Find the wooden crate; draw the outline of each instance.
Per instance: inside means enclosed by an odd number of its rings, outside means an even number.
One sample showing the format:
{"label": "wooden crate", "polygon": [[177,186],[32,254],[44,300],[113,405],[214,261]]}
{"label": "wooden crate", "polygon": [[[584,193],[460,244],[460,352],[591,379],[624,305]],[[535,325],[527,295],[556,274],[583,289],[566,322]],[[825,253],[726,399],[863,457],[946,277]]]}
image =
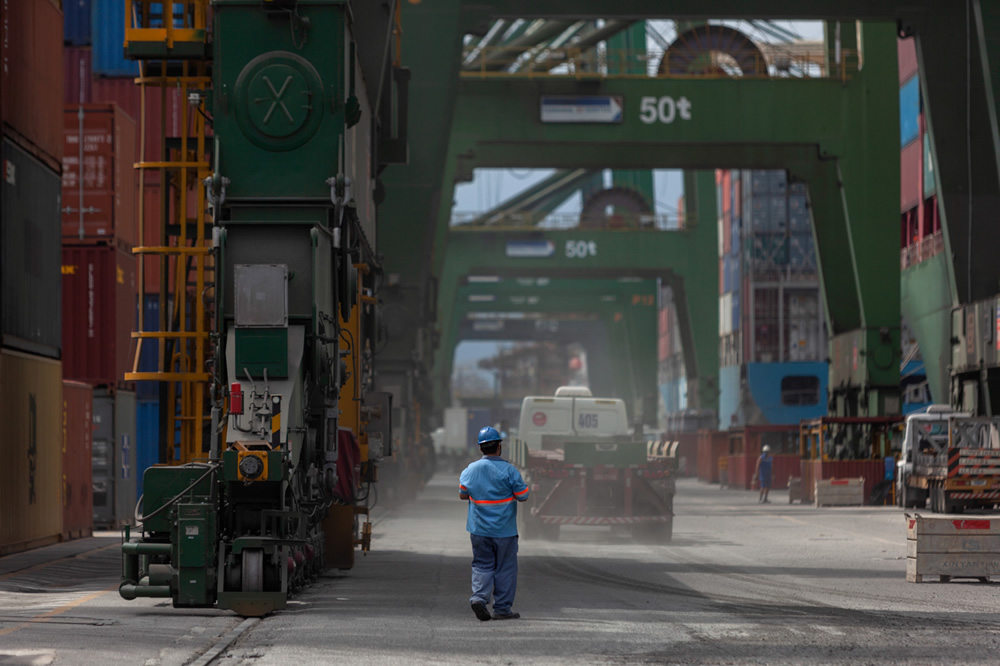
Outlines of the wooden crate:
{"label": "wooden crate", "polygon": [[864,478],[852,478],[850,479],[830,479],[816,480],[814,488],[814,502],[817,507],[824,506],[858,506],[864,504]]}
{"label": "wooden crate", "polygon": [[789,499],[789,504],[791,504],[795,501],[803,502],[802,491],[802,481],[801,477],[790,477],[788,481]]}
{"label": "wooden crate", "polygon": [[907,560],[906,581],[918,583],[925,582],[925,576],[938,576],[941,582],[948,582],[954,578],[975,578],[987,583],[990,577],[1000,575],[1000,518],[957,519],[952,517],[930,517],[906,514],[907,526]]}

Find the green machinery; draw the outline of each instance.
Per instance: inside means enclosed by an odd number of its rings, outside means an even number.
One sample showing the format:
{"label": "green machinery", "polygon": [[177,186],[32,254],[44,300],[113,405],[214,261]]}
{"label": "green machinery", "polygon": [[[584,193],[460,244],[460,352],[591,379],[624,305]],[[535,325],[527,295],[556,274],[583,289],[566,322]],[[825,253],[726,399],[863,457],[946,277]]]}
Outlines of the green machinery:
{"label": "green machinery", "polygon": [[216,278],[199,293],[183,292],[210,325],[205,366],[189,370],[207,374],[205,447],[182,466],[155,466],[145,471],[141,524],[123,543],[123,598],[170,597],[176,607],[216,607],[255,617],[285,607],[287,596],[329,567],[350,568],[357,545],[368,548],[367,499],[381,459],[391,454],[391,396],[374,390],[374,355],[379,339],[377,295],[383,272],[375,248],[376,192],[380,170],[399,157],[398,88],[392,84],[394,15],[369,4],[321,0],[212,0],[167,1],[166,24],[159,4],[128,1],[127,53],[149,63],[159,61],[160,72],[187,71],[187,58],[212,56],[210,86],[185,90],[190,113],[207,118],[213,132],[204,154],[183,140],[171,164],[199,169],[196,184],[212,215],[210,230],[182,227],[161,252],[212,257]]}

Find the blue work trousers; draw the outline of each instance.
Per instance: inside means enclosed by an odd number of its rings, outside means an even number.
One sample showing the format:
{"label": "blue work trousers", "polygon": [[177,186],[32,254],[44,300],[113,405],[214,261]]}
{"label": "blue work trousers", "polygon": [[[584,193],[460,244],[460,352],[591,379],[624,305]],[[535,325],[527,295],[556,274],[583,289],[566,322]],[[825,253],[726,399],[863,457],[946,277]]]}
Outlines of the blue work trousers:
{"label": "blue work trousers", "polygon": [[472,573],[472,593],[470,604],[477,601],[488,604],[493,596],[493,611],[497,614],[509,614],[515,597],[517,582],[517,567],[518,537],[490,537],[470,534],[473,552]]}

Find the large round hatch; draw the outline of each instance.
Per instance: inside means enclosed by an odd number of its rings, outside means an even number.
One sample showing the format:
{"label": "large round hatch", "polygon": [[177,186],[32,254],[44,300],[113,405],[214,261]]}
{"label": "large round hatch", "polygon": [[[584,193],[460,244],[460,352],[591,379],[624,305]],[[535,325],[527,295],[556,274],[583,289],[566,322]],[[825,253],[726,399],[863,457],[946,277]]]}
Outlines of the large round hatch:
{"label": "large round hatch", "polygon": [[256,145],[272,151],[287,151],[301,146],[313,136],[321,123],[324,104],[323,84],[320,75],[308,61],[291,52],[278,51],[260,55],[245,66],[236,81],[236,114],[241,130]]}

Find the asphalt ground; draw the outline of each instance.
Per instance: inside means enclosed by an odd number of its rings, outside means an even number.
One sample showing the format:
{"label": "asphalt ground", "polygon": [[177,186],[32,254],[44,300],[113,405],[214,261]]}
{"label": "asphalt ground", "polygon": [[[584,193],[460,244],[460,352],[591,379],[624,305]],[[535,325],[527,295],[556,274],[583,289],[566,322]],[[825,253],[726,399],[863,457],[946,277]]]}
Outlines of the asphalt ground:
{"label": "asphalt ground", "polygon": [[757,504],[756,494],[683,480],[678,483],[673,541],[668,545],[641,545],[605,528],[564,527],[559,542],[521,541],[517,620],[479,622],[468,607],[471,551],[455,475],[439,475],[412,502],[389,511],[376,510],[373,549],[349,572],[331,572],[290,602],[288,610],[251,622],[222,611],[173,609],[168,600],[145,599],[128,602],[118,598],[118,535],[111,534],[0,559],[0,664],[301,664],[730,664],[995,664],[1000,662],[1000,620],[996,584],[971,581],[914,584],[905,582],[906,535],[903,511],[892,507],[816,508],[787,502],[787,495],[774,491],[771,504]]}

